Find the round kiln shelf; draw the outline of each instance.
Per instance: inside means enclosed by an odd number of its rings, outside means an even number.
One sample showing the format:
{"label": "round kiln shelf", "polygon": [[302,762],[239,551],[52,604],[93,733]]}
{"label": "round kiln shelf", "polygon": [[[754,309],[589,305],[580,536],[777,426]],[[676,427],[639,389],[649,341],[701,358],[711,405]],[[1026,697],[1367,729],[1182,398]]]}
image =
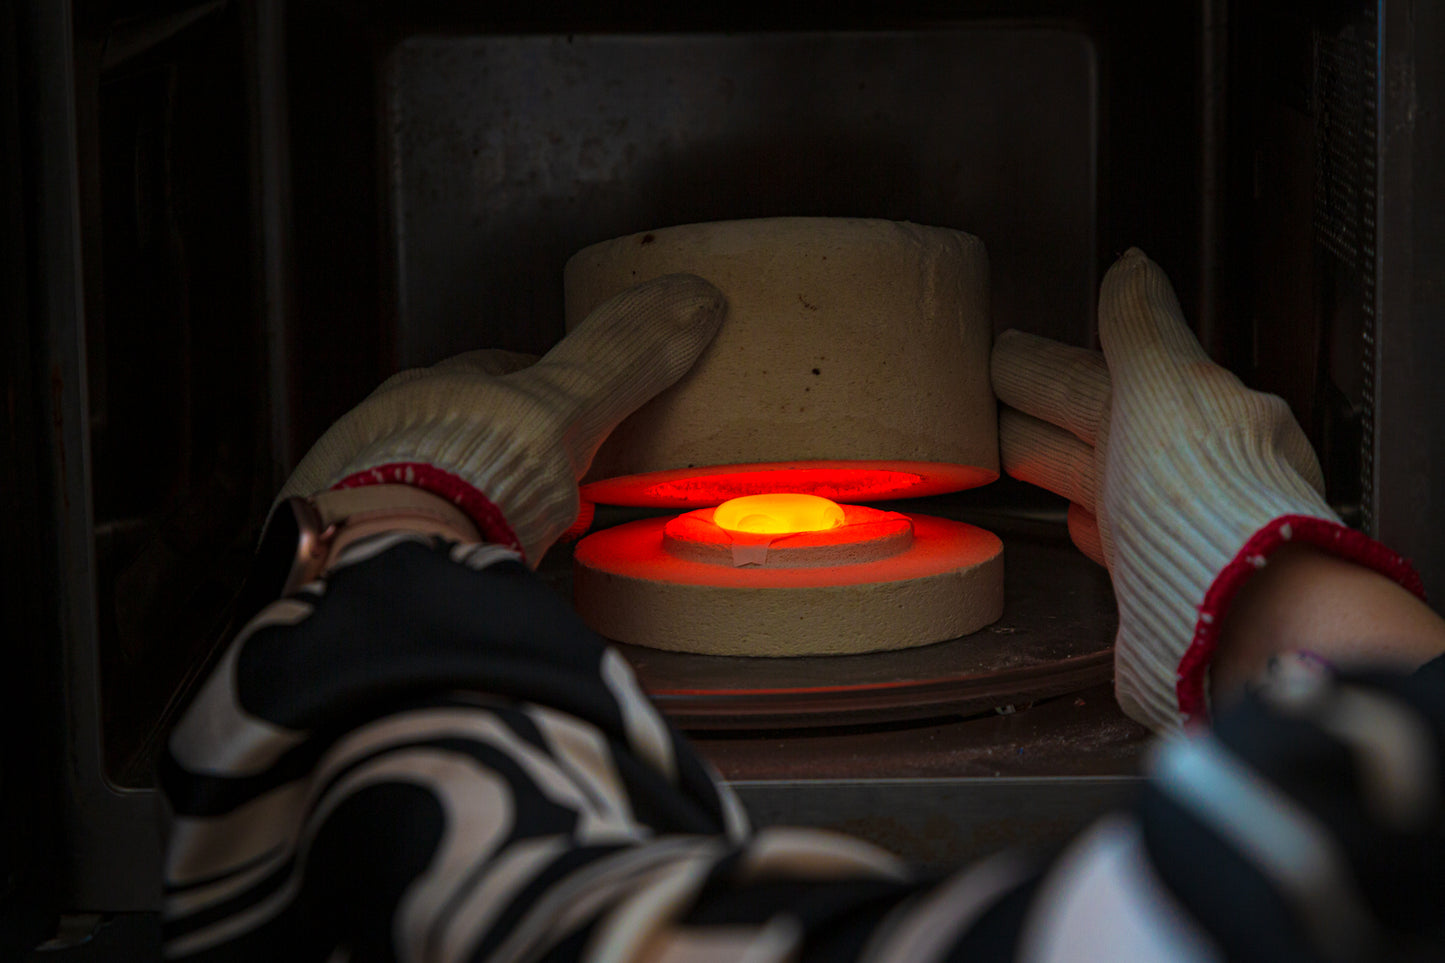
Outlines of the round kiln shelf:
{"label": "round kiln shelf", "polygon": [[642,685],[662,711],[680,727],[693,730],[794,728],[855,725],[977,713],[1008,706],[1021,708],[1033,702],[1108,682],[1112,676],[1112,638],[1118,622],[1106,570],[1088,561],[1068,541],[1061,525],[987,523],[1006,542],[1005,609],[1000,621],[972,635],[918,648],[859,655],[781,659],[694,655],[619,644],[617,648],[633,666]]}
{"label": "round kiln shelf", "polygon": [[669,551],[663,540],[669,519],[648,519],[597,532],[580,542],[574,554],[574,603],[585,621],[602,634],[651,647],[697,653],[794,658],[915,647],[975,630],[996,620],[1002,610],[1002,543],[993,533],[962,522],[909,513],[913,534],[907,548],[885,557],[805,567],[736,566],[727,561],[695,561]]}

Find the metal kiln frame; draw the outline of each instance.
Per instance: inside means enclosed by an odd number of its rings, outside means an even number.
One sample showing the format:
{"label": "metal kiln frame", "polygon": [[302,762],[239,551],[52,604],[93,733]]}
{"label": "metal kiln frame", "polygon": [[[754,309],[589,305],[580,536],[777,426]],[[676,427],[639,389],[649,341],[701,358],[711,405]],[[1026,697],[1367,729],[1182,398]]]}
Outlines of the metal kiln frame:
{"label": "metal kiln frame", "polygon": [[[155,906],[157,825],[146,773],[157,736],[224,629],[228,601],[272,492],[313,436],[396,366],[485,342],[534,351],[559,336],[561,260],[582,243],[662,223],[788,212],[955,221],[989,241],[999,319],[1088,344],[1091,287],[1116,251],[1139,243],[1169,269],[1209,351],[1253,382],[1286,395],[1320,447],[1335,500],[1347,516],[1416,560],[1438,599],[1445,591],[1445,412],[1435,380],[1445,360],[1440,291],[1445,283],[1445,61],[1445,9],[1406,3],[908,2],[880,17],[859,4],[531,4],[522,16],[461,2],[56,3],[28,0],[0,7],[0,123],[20,149],[0,151],[0,183],[13,211],[0,232],[4,399],[0,635],[7,639],[6,703],[28,724],[5,730],[4,794],[6,914],[43,930],[56,912],[138,911]],[[1075,824],[1115,791],[1137,755],[1138,736],[1095,690],[1009,716],[785,735],[706,737],[703,744],[765,809],[764,818],[813,819],[876,835],[918,855],[944,835],[966,841],[947,855]],[[805,150],[787,136],[787,111],[750,133],[721,75],[676,82],[716,114],[670,116],[645,97],[611,141],[548,120],[546,100],[606,93],[566,73],[593,38],[632,35],[663,51],[635,76],[621,61],[607,81],[666,80],[666,45],[677,37],[747,72],[746,90],[803,91],[815,118]],[[838,37],[865,89],[903,37],[920,37],[946,67],[950,41],[974,51],[981,30],[1024,59],[985,78],[1003,100],[932,99],[945,122],[925,126],[910,102],[891,121],[875,93],[805,80],[811,61],[776,55]],[[508,144],[539,144],[547,163],[528,168],[526,150],[495,164],[454,125],[426,126],[427,110],[450,117],[480,95],[463,52],[480,49],[536,68],[536,112],[510,120]],[[424,184],[395,176],[421,160],[437,175],[497,186],[493,259],[513,282],[477,293],[471,277],[427,275],[426,243],[455,243],[487,279],[485,234],[426,222]],[[1058,506],[1001,485],[959,510],[1058,521]],[[1076,98],[1074,122],[1034,123],[1032,82]],[[967,153],[945,128],[955,105],[979,138]],[[1019,602],[1049,615],[1050,591]],[[1050,164],[1084,150],[1082,170]],[[1015,834],[989,822],[1007,809]],[[1107,619],[1077,630],[1109,635]]]}

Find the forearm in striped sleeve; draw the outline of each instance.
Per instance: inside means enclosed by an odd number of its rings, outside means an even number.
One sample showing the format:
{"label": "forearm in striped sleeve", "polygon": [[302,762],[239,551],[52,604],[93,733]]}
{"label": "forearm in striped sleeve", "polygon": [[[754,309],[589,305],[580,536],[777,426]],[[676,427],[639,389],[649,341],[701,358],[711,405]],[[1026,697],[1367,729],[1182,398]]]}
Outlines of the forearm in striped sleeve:
{"label": "forearm in striped sleeve", "polygon": [[[1273,738],[1268,718],[1222,729],[1206,750],[1183,743],[1163,749],[1151,789],[1138,811],[1099,823],[1042,871],[1005,855],[941,881],[913,881],[896,861],[863,842],[805,830],[769,830],[750,836],[737,802],[639,693],[630,671],[521,565],[495,548],[451,546],[409,536],[386,536],[362,543],[331,578],[267,609],[232,646],[174,732],[162,780],[175,814],[167,863],[167,953],[204,959],[255,959],[267,954],[299,959],[602,959],[705,963],[727,959],[833,961],[1223,959],[1268,946],[1286,960],[1315,946],[1317,934],[1298,930],[1298,893],[1261,900],[1279,880],[1257,866],[1259,855],[1199,811],[1190,781],[1178,776],[1177,753],[1216,753],[1265,783],[1282,778],[1240,743]],[[1307,810],[1322,803],[1285,779],[1275,788]],[[1214,835],[1180,829],[1181,811]]]}

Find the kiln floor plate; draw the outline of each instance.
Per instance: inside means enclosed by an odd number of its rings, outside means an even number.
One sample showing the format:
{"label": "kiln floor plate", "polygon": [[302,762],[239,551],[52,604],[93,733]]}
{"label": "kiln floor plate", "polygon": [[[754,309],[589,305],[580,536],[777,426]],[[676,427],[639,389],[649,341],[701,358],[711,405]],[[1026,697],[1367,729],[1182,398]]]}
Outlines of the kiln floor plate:
{"label": "kiln floor plate", "polygon": [[970,518],[998,534],[1005,543],[1005,608],[1001,620],[968,636],[921,647],[862,655],[774,658],[693,655],[619,644],[655,703],[678,725],[687,729],[759,729],[849,725],[978,713],[1011,706],[1019,708],[1040,700],[1109,681],[1112,676],[1112,638],[1118,621],[1106,570],[1088,561],[1069,542],[1061,524]]}

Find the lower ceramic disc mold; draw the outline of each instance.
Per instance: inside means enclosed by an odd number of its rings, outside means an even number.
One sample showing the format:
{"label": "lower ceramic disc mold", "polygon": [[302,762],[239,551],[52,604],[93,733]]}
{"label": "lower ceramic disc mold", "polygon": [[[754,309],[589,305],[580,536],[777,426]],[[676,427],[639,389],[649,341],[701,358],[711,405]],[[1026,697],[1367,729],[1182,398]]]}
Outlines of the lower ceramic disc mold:
{"label": "lower ceramic disc mold", "polygon": [[712,655],[781,656],[853,654],[923,645],[968,634],[1000,618],[1003,605],[1001,540],[983,529],[944,519],[845,506],[845,524],[827,532],[808,532],[775,537],[741,536],[720,529],[707,520],[710,510],[635,522],[594,533],[578,545],[574,558],[574,589],[576,606],[589,625],[608,638],[656,648]]}

